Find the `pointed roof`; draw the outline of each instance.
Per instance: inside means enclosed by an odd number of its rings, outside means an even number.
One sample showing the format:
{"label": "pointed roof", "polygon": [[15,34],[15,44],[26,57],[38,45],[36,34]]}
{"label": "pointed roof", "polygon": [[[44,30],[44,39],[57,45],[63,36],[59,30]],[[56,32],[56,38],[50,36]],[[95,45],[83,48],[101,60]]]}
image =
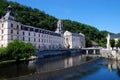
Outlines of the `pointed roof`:
{"label": "pointed roof", "polygon": [[4,20],[12,20],[17,21],[16,17],[13,12],[12,6],[10,4],[7,8],[7,12],[5,16],[4,15]]}

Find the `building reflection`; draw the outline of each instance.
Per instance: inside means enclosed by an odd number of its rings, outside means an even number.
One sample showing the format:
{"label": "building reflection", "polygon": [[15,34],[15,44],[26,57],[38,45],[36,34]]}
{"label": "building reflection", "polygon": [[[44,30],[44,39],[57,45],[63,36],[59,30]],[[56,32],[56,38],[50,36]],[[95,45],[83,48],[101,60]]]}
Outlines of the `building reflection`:
{"label": "building reflection", "polygon": [[108,68],[110,72],[111,72],[115,70],[117,70],[117,74],[120,78],[120,61],[112,60],[113,61],[108,61]]}
{"label": "building reflection", "polygon": [[42,73],[52,71],[58,70],[71,67],[74,66],[80,65],[82,63],[86,62],[86,56],[84,55],[80,55],[76,56],[71,56],[63,59],[48,61],[50,60],[47,61],[46,59],[46,62],[43,62],[39,63],[41,62],[35,63],[37,64],[33,63],[34,64],[36,64],[34,65],[30,64],[29,67],[34,67],[35,66],[36,68],[36,72],[38,73]]}

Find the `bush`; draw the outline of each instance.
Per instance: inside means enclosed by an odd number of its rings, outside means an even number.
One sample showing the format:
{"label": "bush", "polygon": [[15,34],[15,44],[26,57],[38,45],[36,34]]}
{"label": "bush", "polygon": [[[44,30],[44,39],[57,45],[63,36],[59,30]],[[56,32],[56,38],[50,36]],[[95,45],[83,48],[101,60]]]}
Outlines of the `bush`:
{"label": "bush", "polygon": [[23,58],[28,59],[30,56],[35,55],[36,51],[34,46],[30,43],[25,43],[18,40],[14,40],[13,42],[9,43],[7,47],[0,50],[0,54],[2,55],[5,54],[5,55],[10,57],[8,58],[15,59],[17,61],[19,61],[21,59],[25,59]]}
{"label": "bush", "polygon": [[6,56],[6,48],[0,48],[0,60],[1,60],[6,57],[3,56]]}

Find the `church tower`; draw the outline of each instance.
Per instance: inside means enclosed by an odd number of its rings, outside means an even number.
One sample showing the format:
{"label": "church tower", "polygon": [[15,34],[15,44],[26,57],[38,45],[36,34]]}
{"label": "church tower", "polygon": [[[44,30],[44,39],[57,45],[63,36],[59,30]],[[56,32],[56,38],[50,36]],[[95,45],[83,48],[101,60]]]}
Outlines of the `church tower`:
{"label": "church tower", "polygon": [[57,28],[55,32],[57,33],[64,34],[63,24],[61,20],[59,19],[57,23]]}
{"label": "church tower", "polygon": [[107,39],[107,49],[110,49],[110,34],[108,32]]}

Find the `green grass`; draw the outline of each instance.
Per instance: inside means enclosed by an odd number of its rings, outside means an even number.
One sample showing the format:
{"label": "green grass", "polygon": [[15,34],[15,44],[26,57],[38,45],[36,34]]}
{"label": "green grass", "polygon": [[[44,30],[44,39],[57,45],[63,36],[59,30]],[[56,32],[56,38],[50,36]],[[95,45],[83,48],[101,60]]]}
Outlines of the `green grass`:
{"label": "green grass", "polygon": [[0,64],[11,63],[11,62],[15,62],[17,60],[3,60],[5,61],[1,61]]}
{"label": "green grass", "polygon": [[[5,61],[0,61],[0,64],[4,64],[9,63],[16,62],[16,60],[3,60]],[[20,61],[25,61],[26,59],[20,59]],[[30,58],[28,59],[26,60],[35,60],[31,58]]]}

